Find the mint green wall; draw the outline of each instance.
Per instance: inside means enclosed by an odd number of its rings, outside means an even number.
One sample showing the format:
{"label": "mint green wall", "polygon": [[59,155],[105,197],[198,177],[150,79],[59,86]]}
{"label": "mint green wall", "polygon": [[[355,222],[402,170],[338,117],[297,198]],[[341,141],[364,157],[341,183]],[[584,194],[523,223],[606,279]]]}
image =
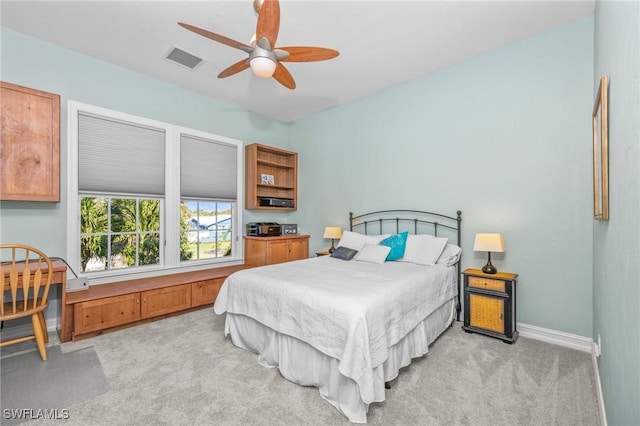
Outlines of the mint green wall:
{"label": "mint green wall", "polygon": [[474,235],[478,232],[503,232],[507,249],[503,257],[492,256],[497,269],[519,273],[517,311],[519,322],[589,337],[592,332],[592,282],[591,127],[593,67],[593,18],[588,18],[344,105],[300,120],[289,127],[289,146],[300,153],[299,210],[293,217],[312,234],[311,250],[326,249],[328,242],[320,238],[324,225],[348,226],[348,211],[356,213],[393,208],[433,209],[453,215],[459,208],[463,213],[463,267],[479,267],[486,263],[486,255],[472,252]]}
{"label": "mint green wall", "polygon": [[610,221],[593,221],[594,246],[593,259],[594,337],[601,336],[602,354],[598,361],[608,421],[610,425],[628,425],[640,423],[640,290],[640,2],[597,1],[595,15],[595,70],[592,90],[595,96],[601,75],[609,75],[609,159]]}
{"label": "mint green wall", "polygon": [[[4,201],[0,202],[0,242],[19,242],[39,247],[52,256],[66,258],[66,209],[67,101],[72,100],[81,102],[242,140],[246,144],[257,141],[274,146],[286,146],[288,129],[285,124],[254,114],[240,111],[235,107],[166,83],[54,45],[2,27],[1,36],[1,65],[0,78],[4,81],[59,94],[61,98],[61,203],[47,203]],[[56,317],[57,306],[54,302],[46,317]],[[244,221],[250,221],[259,216],[245,211]],[[269,220],[280,220],[287,215],[273,216]]]}

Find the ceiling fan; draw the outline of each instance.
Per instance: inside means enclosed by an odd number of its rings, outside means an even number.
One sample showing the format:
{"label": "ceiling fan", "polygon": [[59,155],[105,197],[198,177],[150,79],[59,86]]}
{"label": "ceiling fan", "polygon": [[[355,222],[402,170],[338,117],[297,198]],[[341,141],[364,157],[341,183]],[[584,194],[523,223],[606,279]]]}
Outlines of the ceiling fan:
{"label": "ceiling fan", "polygon": [[282,62],[308,62],[328,60],[338,56],[339,52],[329,48],[297,46],[293,47],[275,47],[280,25],[280,9],[278,0],[254,0],[254,9],[258,15],[255,37],[249,45],[210,31],[182,22],[177,23],[181,26],[195,33],[215,41],[243,51],[249,55],[247,59],[242,60],[230,66],[218,74],[218,78],[229,77],[250,67],[257,77],[267,78],[272,77],[284,86],[290,89],[295,89],[296,85],[294,79]]}

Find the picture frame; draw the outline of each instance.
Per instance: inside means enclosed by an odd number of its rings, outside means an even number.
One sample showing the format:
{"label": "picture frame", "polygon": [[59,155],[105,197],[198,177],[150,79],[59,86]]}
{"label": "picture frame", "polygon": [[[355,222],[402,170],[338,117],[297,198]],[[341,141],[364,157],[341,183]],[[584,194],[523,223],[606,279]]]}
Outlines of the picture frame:
{"label": "picture frame", "polygon": [[275,185],[274,175],[265,174],[261,174],[261,184],[266,185]]}
{"label": "picture frame", "polygon": [[602,76],[599,85],[593,109],[592,118],[593,142],[593,198],[594,218],[597,220],[609,220],[609,198],[608,167],[609,163],[608,158],[608,76]]}

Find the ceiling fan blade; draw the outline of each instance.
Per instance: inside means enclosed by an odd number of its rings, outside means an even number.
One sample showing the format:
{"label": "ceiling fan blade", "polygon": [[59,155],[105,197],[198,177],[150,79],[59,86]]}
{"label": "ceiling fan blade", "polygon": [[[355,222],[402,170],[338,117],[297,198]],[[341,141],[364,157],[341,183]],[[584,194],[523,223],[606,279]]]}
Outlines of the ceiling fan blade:
{"label": "ceiling fan blade", "polygon": [[225,78],[240,72],[250,67],[248,59],[244,59],[230,66],[218,74],[217,78]]}
{"label": "ceiling fan blade", "polygon": [[251,53],[253,49],[251,46],[210,31],[189,24],[178,22],[179,25],[193,32],[202,36],[226,45],[243,51],[247,53]]}
{"label": "ceiling fan blade", "polygon": [[259,10],[256,32],[256,40],[260,40],[262,37],[266,37],[271,44],[271,47],[275,46],[276,40],[279,32],[280,16],[279,0],[264,0]]}
{"label": "ceiling fan blade", "polygon": [[272,77],[277,80],[281,84],[286,87],[290,89],[295,89],[296,85],[294,79],[284,65],[279,62],[278,61],[276,69]]}
{"label": "ceiling fan blade", "polygon": [[295,47],[278,47],[277,49],[285,51],[289,53],[289,56],[281,60],[285,62],[305,62],[322,61],[332,59],[338,56],[339,52],[335,50],[326,48],[297,46]]}

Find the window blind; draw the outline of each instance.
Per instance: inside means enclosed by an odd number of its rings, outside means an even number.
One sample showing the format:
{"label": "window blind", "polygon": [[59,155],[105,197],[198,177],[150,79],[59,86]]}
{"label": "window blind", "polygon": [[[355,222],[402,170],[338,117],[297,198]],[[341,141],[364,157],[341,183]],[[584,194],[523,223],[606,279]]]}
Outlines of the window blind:
{"label": "window blind", "polygon": [[165,130],[146,126],[136,123],[121,121],[111,118],[80,112],[78,118],[79,180],[78,185],[79,191],[157,195],[165,195]]}
{"label": "window blind", "polygon": [[237,200],[237,146],[184,134],[181,134],[180,141],[180,172],[181,198],[228,200]]}

